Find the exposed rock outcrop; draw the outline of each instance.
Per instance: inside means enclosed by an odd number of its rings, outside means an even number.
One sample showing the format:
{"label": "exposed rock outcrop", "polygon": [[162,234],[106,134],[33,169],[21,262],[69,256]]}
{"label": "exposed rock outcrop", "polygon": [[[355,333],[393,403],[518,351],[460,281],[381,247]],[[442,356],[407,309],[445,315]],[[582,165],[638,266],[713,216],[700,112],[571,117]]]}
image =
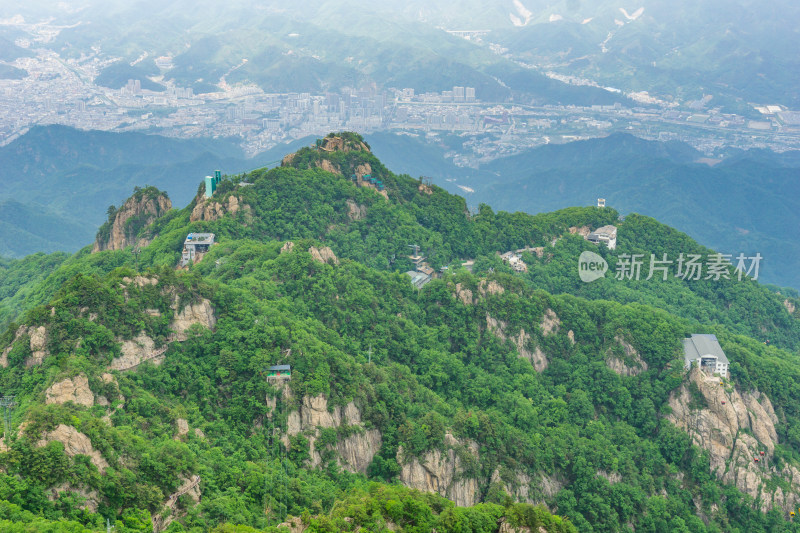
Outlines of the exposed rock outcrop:
{"label": "exposed rock outcrop", "polygon": [[314,260],[321,263],[330,263],[338,265],[339,261],[338,259],[330,247],[327,246],[319,248],[312,246],[308,250]]}
{"label": "exposed rock outcrop", "polygon": [[31,355],[25,359],[25,364],[28,367],[40,365],[49,354],[47,350],[47,331],[45,326],[31,326],[27,327],[23,326],[17,330],[15,337],[15,342],[22,336],[27,334],[30,340],[29,344]]}
{"label": "exposed rock outcrop", "polygon": [[356,204],[356,202],[349,198],[346,202],[348,209],[348,216],[349,220],[354,221],[360,220],[366,218],[367,210],[366,206],[360,204]]}
{"label": "exposed rock outcrop", "polygon": [[[297,166],[301,164],[306,164],[335,174],[342,175],[352,170],[356,175],[358,185],[366,184],[360,179],[366,174],[371,174],[370,170],[365,171],[360,167],[370,167],[368,163],[359,164],[354,169],[351,162],[348,168],[342,169],[339,161],[333,162],[327,155],[334,152],[348,152],[357,151],[370,152],[368,146],[357,136],[350,134],[341,135],[332,135],[318,140],[316,144],[308,148],[304,148],[299,152],[286,155],[281,162],[281,167]],[[309,149],[317,155],[309,160],[304,157],[301,160],[309,163],[298,163],[297,153],[307,154]]]}
{"label": "exposed rock outcrop", "polygon": [[189,431],[189,425],[187,420],[182,418],[177,418],[176,423],[177,437],[185,436]]}
{"label": "exposed rock outcrop", "polygon": [[122,341],[121,355],[113,359],[108,369],[121,371],[131,369],[148,360],[158,366],[163,360],[163,352],[157,353],[154,340],[142,332],[134,339]]}
{"label": "exposed rock outcrop", "polygon": [[496,319],[487,314],[486,318],[487,324],[487,329],[504,342],[510,340],[516,346],[519,356],[529,361],[534,367],[537,372],[543,371],[548,365],[548,361],[545,354],[538,345],[534,346],[532,351],[529,347],[533,344],[531,337],[522,327],[517,334],[506,334],[507,323]]}
{"label": "exposed rock outcrop", "polygon": [[463,454],[469,454],[477,460],[478,456],[478,446],[473,442],[462,443],[448,432],[445,436],[445,447],[444,451],[437,449],[426,452],[421,459],[414,457],[405,457],[402,446],[398,449],[397,460],[402,466],[399,478],[401,483],[412,488],[428,492],[436,492],[452,501],[459,506],[470,506],[476,504],[479,498],[477,479],[465,476]]}
{"label": "exposed rock outcrop", "polygon": [[460,282],[455,285],[455,294],[456,298],[460,300],[465,305],[473,305],[473,295],[471,290],[465,287],[464,288]]}
{"label": "exposed rock outcrop", "polygon": [[292,436],[302,433],[308,438],[311,461],[311,467],[315,468],[322,464],[322,450],[317,449],[316,442],[319,437],[319,430],[329,428],[346,428],[350,431],[347,436],[338,440],[335,446],[336,458],[341,467],[351,472],[365,473],[375,454],[380,450],[382,439],[380,432],[376,429],[365,429],[362,424],[360,411],[352,401],[343,407],[337,406],[329,411],[327,398],[322,395],[312,397],[304,397],[299,409],[289,413],[287,435]]}
{"label": "exposed rock outcrop", "polygon": [[597,476],[605,478],[610,484],[618,483],[623,479],[620,473],[612,471],[613,472],[609,472],[602,470],[597,470]]}
{"label": "exposed rock outcrop", "polygon": [[[499,525],[498,533],[532,533],[531,527],[523,526],[512,526],[505,518],[501,518]],[[537,533],[546,532],[543,527],[539,527]]]}
{"label": "exposed rock outcrop", "polygon": [[482,298],[488,295],[496,295],[503,294],[506,290],[499,283],[493,280],[489,281],[482,279],[478,287],[478,291]]}
{"label": "exposed rock outcrop", "polygon": [[173,299],[172,307],[176,314],[170,326],[173,333],[168,339],[166,343],[159,348],[155,348],[155,341],[142,331],[132,340],[121,340],[121,355],[113,360],[108,369],[122,371],[132,369],[146,361],[150,361],[156,365],[162,364],[164,354],[172,341],[185,341],[188,337],[187,331],[193,324],[199,324],[213,331],[216,324],[216,316],[215,311],[209,300],[203,299],[186,305],[178,311],[179,299],[176,295]]}
{"label": "exposed rock outcrop", "polygon": [[166,194],[149,187],[136,192],[114,213],[113,220],[104,225],[98,233],[92,252],[97,252],[105,250],[120,250],[132,245],[146,246],[150,241],[146,239],[138,239],[137,236],[140,230],[153,222],[159,217],[171,209],[172,205]]}
{"label": "exposed rock outcrop", "polygon": [[51,431],[44,433],[36,445],[39,447],[46,446],[49,442],[56,441],[63,442],[65,454],[71,457],[77,455],[86,455],[102,474],[109,465],[99,452],[93,448],[91,441],[88,437],[71,426],[60,424]]}
{"label": "exposed rock outcrop", "polygon": [[[209,300],[205,299],[201,299],[200,301],[188,304],[181,309],[177,314],[171,324],[171,328],[175,335],[175,340],[182,341],[187,339],[187,331],[193,324],[200,324],[208,329],[213,330],[216,324],[216,318],[215,311]],[[176,301],[173,308],[178,306]]]}
{"label": "exposed rock outcrop", "polygon": [[25,360],[25,365],[28,367],[40,365],[49,354],[47,350],[47,330],[45,326],[22,326],[17,329],[13,340],[0,354],[0,365],[4,368],[8,366],[8,356],[16,343],[26,334],[30,340],[28,342],[31,354]]}
{"label": "exposed rock outcrop", "polygon": [[584,237],[588,236],[591,232],[591,230],[588,226],[574,227],[574,226],[569,228],[569,233],[572,234],[576,234],[581,236]]}
{"label": "exposed rock outcrop", "polygon": [[795,305],[792,301],[787,298],[787,299],[784,300],[783,304],[784,306],[790,314],[794,314],[796,309]]}
{"label": "exposed rock outcrop", "polygon": [[361,151],[370,152],[369,147],[364,142],[356,140],[346,140],[342,137],[338,135],[332,135],[322,139],[319,145],[319,149],[326,152],[343,151],[343,152],[356,151]]}
{"label": "exposed rock outcrop", "polygon": [[221,202],[213,198],[205,198],[202,194],[195,199],[197,200],[190,216],[190,222],[203,221],[213,221],[218,220],[227,214],[234,215],[240,211],[251,212],[250,206],[242,202],[241,198],[231,195]]}
{"label": "exposed rock outcrop", "polygon": [[46,329],[42,326],[38,328],[32,326],[28,327],[24,325],[18,328],[11,343],[4,349],[0,355],[0,365],[5,369],[8,365],[8,356],[16,344],[23,336],[28,335],[29,339],[29,344],[32,355],[26,359],[27,366],[32,366],[35,360],[40,364],[47,355],[45,351],[46,337]]}
{"label": "exposed rock outcrop", "polygon": [[454,297],[458,299],[466,305],[471,305],[488,296],[502,294],[506,291],[499,283],[493,280],[489,281],[483,278],[478,285],[475,291],[471,290],[460,283],[455,284],[454,293]]}
{"label": "exposed rock outcrop", "polygon": [[561,324],[560,320],[553,310],[548,308],[545,312],[540,325],[542,331],[544,335],[549,335],[557,331]]}
{"label": "exposed rock outcrop", "polygon": [[280,254],[289,253],[293,250],[294,246],[294,242],[290,241],[288,241],[281,247],[280,252]]}
{"label": "exposed rock outcrop", "polygon": [[51,385],[46,391],[46,404],[63,404],[69,402],[79,405],[90,407],[94,404],[94,395],[89,387],[87,375],[81,374],[70,379],[65,379]]}
{"label": "exposed rock outcrop", "polygon": [[86,488],[74,486],[68,482],[66,482],[51,488],[47,496],[50,501],[57,501],[60,493],[66,492],[71,493],[83,499],[83,503],[79,507],[93,513],[97,511],[100,500],[100,496],[96,490],[90,490]]}
{"label": "exposed rock outcrop", "polygon": [[296,153],[293,152],[288,154],[282,158],[281,163],[281,167],[291,166],[292,163],[296,157]]}
{"label": "exposed rock outcrop", "polygon": [[8,355],[10,354],[11,350],[13,347],[13,341],[12,344],[11,344],[4,349],[0,355],[0,366],[4,368],[8,368]]}
{"label": "exposed rock outcrop", "polygon": [[328,159],[322,159],[316,162],[316,166],[320,168],[325,171],[341,175],[342,173],[340,169]]}
{"label": "exposed rock outcrop", "polygon": [[620,357],[614,353],[610,353],[606,359],[606,363],[609,368],[618,374],[624,376],[636,376],[643,372],[648,370],[648,365],[642,358],[632,345],[619,336],[615,336],[615,340],[622,349],[624,357]]}
{"label": "exposed rock outcrop", "polygon": [[[723,482],[730,483],[760,502],[761,509],[766,512],[772,505],[781,507],[787,512],[800,504],[800,471],[793,465],[785,465],[779,472],[772,463],[772,457],[778,438],[774,425],[777,420],[769,398],[758,391],[741,393],[716,377],[709,376],[694,367],[690,372],[686,383],[670,397],[669,404],[672,411],[666,418],[690,435],[695,444],[709,451],[711,471]],[[783,479],[789,490],[775,488],[777,478]]]}
{"label": "exposed rock outcrop", "polygon": [[372,171],[371,165],[368,163],[363,163],[355,166],[354,173],[356,174],[357,180],[359,185],[364,185],[363,180],[364,176],[371,175]]}
{"label": "exposed rock outcrop", "polygon": [[502,487],[503,491],[510,495],[518,502],[533,504],[542,503],[533,499],[533,492],[531,489],[532,478],[527,474],[522,472],[506,473],[505,476],[511,478],[507,480],[502,478],[499,470],[495,469],[489,482],[493,484],[497,483]]}
{"label": "exposed rock outcrop", "polygon": [[128,285],[133,284],[140,288],[150,285],[156,285],[158,282],[158,278],[154,277],[150,277],[138,275],[133,278],[125,277],[122,278],[122,283]]}
{"label": "exposed rock outcrop", "polygon": [[300,517],[294,517],[287,521],[279,524],[278,525],[279,528],[287,528],[290,533],[301,533],[305,532],[309,528],[305,525]]}

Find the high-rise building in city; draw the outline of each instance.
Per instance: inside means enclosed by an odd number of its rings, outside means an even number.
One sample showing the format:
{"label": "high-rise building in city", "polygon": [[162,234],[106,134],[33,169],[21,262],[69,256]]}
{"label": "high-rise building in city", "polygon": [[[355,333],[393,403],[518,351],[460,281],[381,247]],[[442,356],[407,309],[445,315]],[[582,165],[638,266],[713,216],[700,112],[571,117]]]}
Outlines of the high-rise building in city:
{"label": "high-rise building in city", "polygon": [[454,86],[453,89],[453,101],[456,102],[464,102],[465,100],[465,88],[461,86]]}
{"label": "high-rise building in city", "polygon": [[475,100],[475,88],[473,87],[466,87],[465,92],[465,100],[468,102],[474,102]]}

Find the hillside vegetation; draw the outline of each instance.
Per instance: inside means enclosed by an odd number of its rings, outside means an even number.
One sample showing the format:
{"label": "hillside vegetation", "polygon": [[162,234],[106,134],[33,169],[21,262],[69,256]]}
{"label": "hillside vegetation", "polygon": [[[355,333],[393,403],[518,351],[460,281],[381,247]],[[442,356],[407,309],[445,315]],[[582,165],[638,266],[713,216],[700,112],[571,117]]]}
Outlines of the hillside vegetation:
{"label": "hillside vegetation", "polygon": [[[136,234],[150,243],[134,255],[128,250],[83,251],[58,261],[49,274],[24,280],[22,264],[32,269],[34,258],[6,265],[20,280],[5,286],[26,296],[3,296],[1,303],[21,312],[0,337],[0,390],[17,398],[0,454],[0,518],[10,531],[103,529],[107,519],[121,531],[281,531],[543,531],[800,531],[789,513],[800,505],[800,409],[796,404],[800,323],[791,308],[799,302],[749,281],[617,281],[611,276],[587,285],[577,279],[577,256],[586,249],[602,254],[612,266],[620,254],[707,251],[691,239],[647,217],[630,216],[621,222],[613,209],[573,208],[534,216],[481,209],[471,214],[463,199],[382,166],[359,135],[332,135],[283,159],[282,167],[224,178],[210,199],[199,193],[185,209],[166,211]],[[681,339],[692,333],[715,333],[731,361],[731,379],[713,387],[683,369]],[[411,244],[418,244],[433,268],[450,267],[418,291],[409,282]],[[187,233],[214,232],[216,243],[186,268],[176,269]],[[613,224],[619,227],[619,247],[613,251],[586,242],[576,230]],[[513,273],[496,253],[526,247],[527,273]],[[270,378],[270,365],[291,364],[291,379]],[[726,398],[742,417],[729,417],[716,399]],[[474,259],[472,273],[460,265]],[[383,190],[366,177],[380,178]]]}

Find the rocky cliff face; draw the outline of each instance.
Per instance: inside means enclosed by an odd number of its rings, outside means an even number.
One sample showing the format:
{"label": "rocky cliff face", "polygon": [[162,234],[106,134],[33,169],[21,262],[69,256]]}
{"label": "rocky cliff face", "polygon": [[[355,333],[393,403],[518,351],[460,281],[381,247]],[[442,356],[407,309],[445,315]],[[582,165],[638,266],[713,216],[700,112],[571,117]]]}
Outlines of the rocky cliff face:
{"label": "rocky cliff face", "polygon": [[329,246],[317,248],[312,246],[308,250],[314,260],[321,263],[327,263],[338,264],[339,262],[337,257]]}
{"label": "rocky cliff face", "polygon": [[[187,340],[187,331],[193,324],[199,324],[213,331],[216,324],[216,312],[208,299],[202,299],[196,302],[188,304],[181,309],[176,315],[171,324],[171,328],[175,335],[175,340],[182,341]],[[173,308],[177,311],[178,301],[173,302]]]}
{"label": "rocky cliff face", "polygon": [[583,237],[587,237],[591,232],[591,228],[589,226],[585,226],[577,227],[574,226],[569,228],[569,233],[571,234],[575,234],[579,235]]}
{"label": "rocky cliff face", "polygon": [[547,501],[554,499],[557,494],[567,483],[554,477],[542,475],[535,479],[526,473],[506,470],[501,474],[500,469],[495,469],[490,480],[490,484],[498,484],[502,490],[513,497],[516,501],[530,504],[547,506]]}
{"label": "rocky cliff face", "polygon": [[322,138],[319,148],[322,151],[330,152],[339,151],[347,152],[352,151],[361,151],[370,152],[369,147],[364,142],[356,140],[349,140],[337,135]]}
{"label": "rocky cliff face", "polygon": [[[517,349],[519,356],[529,361],[539,373],[549,365],[546,355],[527,332],[522,328],[516,333],[508,333],[508,326],[506,322],[495,318],[487,314],[486,318],[487,330],[503,341],[511,341]],[[538,326],[544,336],[555,335],[560,327],[560,320],[553,310],[547,308],[541,322]],[[478,291],[483,295],[487,293],[493,293],[491,284],[493,283],[502,290],[496,292],[503,293],[502,287],[493,282],[485,285],[482,281]],[[463,289],[457,286],[456,291],[463,300],[466,296]],[[574,343],[574,335],[571,329],[568,333],[569,340]],[[471,299],[471,292],[468,297]]]}
{"label": "rocky cliff face", "polygon": [[[382,439],[379,430],[363,428],[360,411],[352,401],[344,407],[338,406],[329,411],[327,398],[322,395],[313,397],[304,397],[299,408],[289,413],[287,435],[292,436],[303,433],[309,441],[309,450],[311,457],[311,467],[315,468],[322,464],[322,451],[316,445],[321,429],[332,428],[346,430],[347,436],[338,439],[334,450],[336,458],[341,467],[351,472],[365,473],[374,456],[380,450]],[[280,392],[286,398],[285,390]]]}
{"label": "rocky cliff face", "polygon": [[[326,451],[332,451],[336,460],[341,467],[351,472],[364,473],[383,444],[379,430],[365,428],[361,420],[361,413],[354,403],[329,409],[327,398],[323,395],[312,397],[304,397],[298,407],[289,413],[284,443],[289,445],[289,437],[302,434],[309,440],[310,466],[315,468],[321,465]],[[447,432],[443,448],[431,450],[419,458],[406,456],[401,445],[396,458],[401,466],[399,480],[402,484],[422,491],[435,492],[450,499],[460,506],[472,506],[480,500],[479,478],[470,473],[470,466],[479,463],[478,445],[471,441],[461,441]],[[558,489],[551,494],[544,486],[538,487],[531,484],[531,478],[524,473],[513,473],[513,481],[503,487],[519,501],[543,501],[543,496],[552,497]],[[274,410],[279,397],[284,403],[293,399],[287,382],[274,383],[275,395],[267,398],[268,405]],[[339,436],[334,447],[320,450],[319,441],[322,429],[335,428]]]}
{"label": "rocky cliff face", "polygon": [[67,402],[72,402],[77,405],[81,405],[89,407],[93,406],[95,398],[89,386],[88,379],[83,373],[70,379],[66,379],[55,383],[46,390],[46,404],[63,404]]}
{"label": "rocky cliff face", "polygon": [[348,216],[349,220],[354,221],[360,220],[365,218],[367,213],[367,206],[360,204],[356,204],[356,202],[349,198],[346,203],[348,208]]}
{"label": "rocky cliff face", "polygon": [[71,493],[76,496],[83,499],[83,503],[79,507],[93,513],[97,511],[100,501],[100,497],[96,490],[92,490],[85,487],[75,486],[68,482],[66,482],[49,489],[47,496],[50,501],[58,501],[60,493]]}
{"label": "rocky cliff face", "polygon": [[86,455],[102,474],[109,465],[99,452],[93,448],[91,441],[88,437],[71,426],[59,424],[56,428],[43,434],[41,439],[36,443],[37,447],[45,446],[52,441],[61,441],[64,445],[64,450],[65,454],[71,457],[77,455]]}
{"label": "rocky cliff face", "polygon": [[616,336],[615,340],[621,349],[621,354],[617,351],[613,351],[607,356],[606,363],[609,368],[618,374],[624,376],[635,376],[647,370],[648,366],[634,347],[620,336]]}
{"label": "rocky cliff face", "polygon": [[548,363],[546,356],[539,346],[532,342],[531,336],[522,327],[517,334],[506,334],[507,324],[503,321],[494,318],[487,314],[487,329],[501,340],[504,341],[510,340],[516,347],[519,356],[529,361],[539,373],[547,367]]}
{"label": "rocky cliff face", "polygon": [[322,159],[316,162],[316,166],[320,168],[325,171],[341,175],[342,173],[338,166],[334,164],[328,159]]}
{"label": "rocky cliff face", "polygon": [[152,360],[153,364],[159,365],[162,361],[159,355],[153,355],[156,351],[155,342],[142,331],[138,336],[132,339],[122,341],[121,351],[121,355],[113,359],[108,369],[113,370],[124,371],[137,366],[147,360]]}
{"label": "rocky cliff face", "polygon": [[17,342],[22,340],[26,335],[28,338],[28,342],[31,354],[25,360],[25,365],[28,367],[40,365],[49,354],[47,350],[47,331],[45,326],[21,326],[15,333],[14,339],[0,354],[0,366],[4,367],[8,367],[8,357]]}
{"label": "rocky cliff face", "polygon": [[154,193],[135,194],[126,201],[116,212],[112,220],[101,228],[93,247],[93,253],[105,250],[120,250],[132,245],[145,246],[151,242],[147,239],[137,239],[137,235],[142,228],[152,223],[160,216],[170,210],[172,206],[171,202],[163,192]]}
{"label": "rocky cliff face", "polygon": [[[324,157],[315,159],[314,166],[333,173],[342,174],[342,169],[324,155],[336,152],[348,152],[359,151],[371,153],[369,147],[362,141],[355,138],[346,138],[336,135],[332,135],[319,140],[317,145],[310,148]],[[285,155],[281,162],[282,167],[297,165],[296,164],[298,152]],[[360,177],[371,172],[369,170],[364,171],[356,172]],[[300,153],[309,149],[305,147]]]}
{"label": "rocky cliff face", "polygon": [[196,198],[194,207],[190,216],[190,222],[203,221],[213,221],[218,220],[227,214],[236,215],[240,210],[248,214],[251,212],[250,206],[242,202],[240,198],[234,195],[228,196],[227,199],[220,202],[213,198],[205,198],[202,194]]}
{"label": "rocky cliff face", "polygon": [[398,450],[397,459],[402,468],[400,475],[400,482],[409,487],[428,492],[436,492],[453,501],[459,506],[471,506],[479,501],[479,493],[478,480],[473,477],[466,476],[464,460],[465,453],[478,460],[478,448],[476,443],[472,442],[462,443],[450,433],[445,435],[445,451],[437,449],[429,451],[421,458],[411,457],[405,457],[402,446]]}
{"label": "rocky cliff face", "polygon": [[[732,484],[758,501],[763,512],[775,507],[783,508],[787,513],[800,504],[800,471],[796,466],[787,464],[778,469],[773,462],[773,454],[778,438],[774,425],[779,421],[768,397],[757,391],[741,392],[728,383],[693,368],[690,372],[686,383],[670,397],[669,405],[672,410],[667,419],[690,434],[694,443],[710,452],[711,469],[718,479]],[[784,487],[778,486],[778,479]]]}
{"label": "rocky cliff face", "polygon": [[209,329],[213,330],[216,324],[216,311],[209,300],[203,299],[186,305],[179,309],[179,299],[175,297],[172,303],[172,307],[175,312],[170,328],[173,332],[166,344],[159,348],[155,348],[155,341],[143,332],[136,337],[128,340],[118,339],[121,344],[121,355],[113,359],[108,369],[122,371],[131,369],[146,361],[150,361],[157,366],[163,361],[163,355],[172,341],[185,341],[188,337],[188,329],[195,324],[199,324]]}
{"label": "rocky cliff face", "polygon": [[493,280],[489,281],[482,279],[478,285],[475,292],[459,283],[456,283],[454,289],[454,296],[458,299],[465,305],[472,305],[488,295],[504,294],[505,290],[500,284]]}

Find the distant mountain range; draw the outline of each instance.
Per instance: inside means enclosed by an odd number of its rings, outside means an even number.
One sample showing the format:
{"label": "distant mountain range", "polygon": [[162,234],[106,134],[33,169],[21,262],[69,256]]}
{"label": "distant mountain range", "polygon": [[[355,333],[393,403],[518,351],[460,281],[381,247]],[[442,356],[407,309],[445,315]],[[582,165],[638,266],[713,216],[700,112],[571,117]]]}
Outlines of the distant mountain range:
{"label": "distant mountain range", "polygon": [[[48,46],[66,57],[77,58],[95,48],[121,60],[101,72],[98,82],[114,88],[130,78],[146,79],[159,74],[153,58],[170,55],[175,67],[163,73],[166,79],[199,92],[216,91],[219,83],[253,82],[267,91],[325,91],[371,84],[439,91],[457,85],[475,86],[481,99],[573,103],[608,103],[626,98],[596,87],[568,85],[545,77],[547,71],[583,78],[627,92],[644,91],[687,104],[711,97],[696,106],[755,114],[751,103],[776,103],[799,108],[800,61],[795,52],[800,46],[800,35],[796,30],[800,7],[789,0],[768,2],[741,1],[734,8],[718,2],[644,0],[634,6],[618,0],[583,2],[576,0],[504,0],[493,3],[428,1],[356,3],[333,1],[287,3],[275,0],[254,5],[243,0],[228,1],[223,10],[217,1],[144,2],[133,5],[91,2],[76,10],[64,4],[0,7],[0,18],[21,14],[29,20],[51,19],[63,29]],[[0,29],[0,61],[30,52],[13,44],[14,28]]]}
{"label": "distant mountain range", "polygon": [[46,11],[0,7],[0,16],[11,16],[19,12],[32,19],[53,17],[64,26],[47,46],[63,57],[77,59],[97,48],[105,55],[119,59],[101,71],[95,83],[117,89],[131,79],[141,79],[144,88],[154,88],[148,78],[162,74],[154,61],[159,56],[171,56],[172,67],[163,73],[165,80],[201,93],[218,91],[220,84],[255,83],[267,92],[338,91],[345,87],[412,87],[419,91],[442,91],[455,85],[476,87],[476,96],[485,101],[515,101],[590,105],[629,102],[625,97],[594,87],[578,87],[556,81],[454,35],[415,18],[391,16],[380,6],[348,8],[335,1],[307,7],[276,2],[254,6],[248,2],[229,2],[223,11],[216,2],[147,2],[147,9],[107,3],[80,10],[64,11],[60,5]]}

